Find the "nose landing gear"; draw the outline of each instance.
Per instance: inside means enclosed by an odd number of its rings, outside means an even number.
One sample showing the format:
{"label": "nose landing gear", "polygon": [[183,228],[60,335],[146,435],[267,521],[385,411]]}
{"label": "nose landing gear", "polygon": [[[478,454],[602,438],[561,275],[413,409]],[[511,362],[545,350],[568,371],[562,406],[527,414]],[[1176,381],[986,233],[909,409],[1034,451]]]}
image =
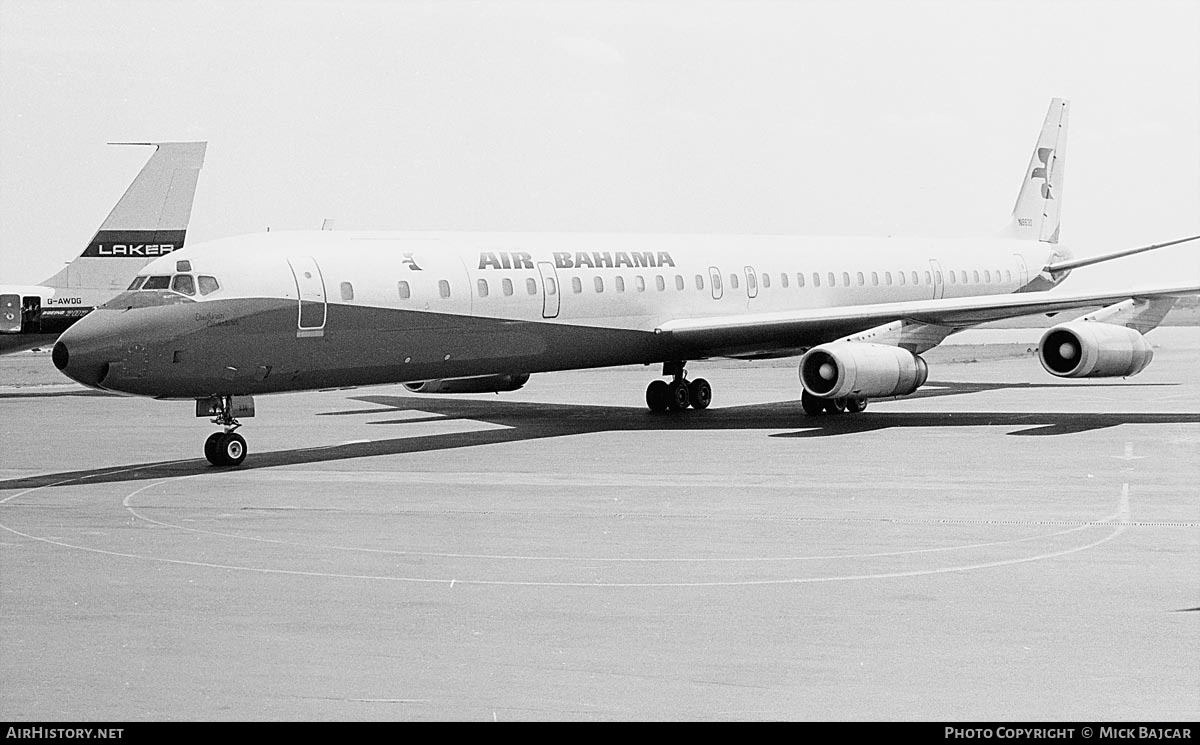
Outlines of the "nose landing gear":
{"label": "nose landing gear", "polygon": [[207,404],[209,413],[215,413],[212,423],[224,428],[223,432],[212,433],[204,443],[204,453],[207,460],[215,466],[238,466],[244,461],[248,451],[245,439],[234,431],[241,425],[233,415],[233,396],[220,396],[204,401],[198,401],[198,411],[201,404]]}
{"label": "nose landing gear", "polygon": [[209,462],[216,466],[236,466],[243,462],[247,453],[246,440],[240,435],[231,431],[214,433],[206,440],[204,447],[204,453]]}

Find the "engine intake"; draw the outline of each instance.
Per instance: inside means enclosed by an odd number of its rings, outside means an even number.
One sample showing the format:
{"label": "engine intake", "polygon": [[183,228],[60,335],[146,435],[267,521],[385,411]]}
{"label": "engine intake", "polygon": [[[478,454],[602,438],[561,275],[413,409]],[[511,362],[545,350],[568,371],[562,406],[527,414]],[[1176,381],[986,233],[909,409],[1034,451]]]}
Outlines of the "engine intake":
{"label": "engine intake", "polygon": [[908,395],[924,384],[928,376],[927,363],[920,357],[900,347],[858,342],[834,342],[812,348],[801,358],[799,372],[803,388],[812,395],[823,398],[857,397],[861,398]]}
{"label": "engine intake", "polygon": [[1039,358],[1042,365],[1048,372],[1059,377],[1125,377],[1137,374],[1151,362],[1154,354],[1147,341],[1137,330],[1113,324],[1088,321],[1075,321],[1055,326],[1044,333],[1039,344]]}
{"label": "engine intake", "polygon": [[411,392],[431,394],[482,393],[512,391],[522,388],[531,376],[527,373],[520,374],[506,374],[430,380],[403,384]]}

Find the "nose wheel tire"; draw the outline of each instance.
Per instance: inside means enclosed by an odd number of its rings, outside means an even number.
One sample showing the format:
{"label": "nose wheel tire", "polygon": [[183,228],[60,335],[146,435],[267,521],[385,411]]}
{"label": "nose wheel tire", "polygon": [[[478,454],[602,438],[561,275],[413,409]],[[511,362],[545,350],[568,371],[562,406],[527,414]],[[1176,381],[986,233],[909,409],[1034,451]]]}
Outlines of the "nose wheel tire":
{"label": "nose wheel tire", "polygon": [[247,454],[247,447],[245,439],[236,433],[231,432],[227,433],[214,433],[205,441],[204,450],[206,459],[215,466],[237,466],[243,462]]}

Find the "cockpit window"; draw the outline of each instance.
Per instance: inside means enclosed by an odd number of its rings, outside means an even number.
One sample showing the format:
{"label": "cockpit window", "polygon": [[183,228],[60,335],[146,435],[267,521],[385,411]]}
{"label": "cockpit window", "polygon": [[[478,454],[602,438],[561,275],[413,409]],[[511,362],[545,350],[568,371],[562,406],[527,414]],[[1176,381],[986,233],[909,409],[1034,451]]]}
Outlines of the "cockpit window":
{"label": "cockpit window", "polygon": [[211,276],[202,275],[198,277],[199,291],[201,295],[207,295],[220,289],[220,286],[216,278]]}
{"label": "cockpit window", "polygon": [[171,287],[175,292],[190,296],[195,294],[195,279],[189,274],[179,274],[174,276]]}
{"label": "cockpit window", "polygon": [[142,290],[164,290],[169,288],[171,277],[166,275],[162,276],[150,276],[141,287]]}
{"label": "cockpit window", "polygon": [[147,277],[143,276],[138,276],[134,278],[131,284],[126,291],[134,291],[138,290],[145,281],[146,281]]}

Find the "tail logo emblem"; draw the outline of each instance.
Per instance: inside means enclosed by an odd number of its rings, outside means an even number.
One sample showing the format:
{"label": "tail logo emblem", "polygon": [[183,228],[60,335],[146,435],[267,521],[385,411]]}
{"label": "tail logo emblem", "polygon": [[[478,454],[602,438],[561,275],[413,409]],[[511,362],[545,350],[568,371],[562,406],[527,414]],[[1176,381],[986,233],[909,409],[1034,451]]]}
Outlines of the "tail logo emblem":
{"label": "tail logo emblem", "polygon": [[1041,196],[1045,199],[1054,199],[1051,184],[1049,179],[1050,163],[1054,156],[1054,148],[1037,148],[1037,157],[1040,161],[1042,165],[1033,169],[1029,179],[1042,179]]}

